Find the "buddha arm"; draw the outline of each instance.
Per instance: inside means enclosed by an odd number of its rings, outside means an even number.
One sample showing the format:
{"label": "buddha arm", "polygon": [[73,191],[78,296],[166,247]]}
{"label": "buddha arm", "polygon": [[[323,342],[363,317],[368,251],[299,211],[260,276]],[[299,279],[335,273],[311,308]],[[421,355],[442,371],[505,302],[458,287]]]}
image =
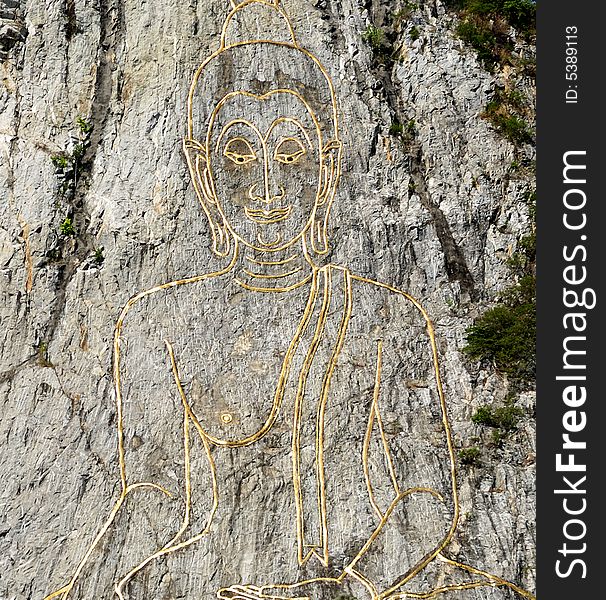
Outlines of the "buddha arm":
{"label": "buddha arm", "polygon": [[[381,306],[389,306],[390,317],[376,345],[375,379],[372,404],[363,446],[363,462],[369,499],[376,515],[377,527],[347,569],[349,574],[375,586],[375,593],[382,598],[394,593],[411,580],[442,551],[452,538],[458,517],[453,448],[439,366],[433,325],[419,303],[409,295],[394,288],[380,285],[389,293],[381,298]],[[397,552],[397,561],[387,556],[380,560],[378,553]],[[388,567],[390,563],[397,566],[397,572]],[[382,473],[375,467],[383,463]]]}

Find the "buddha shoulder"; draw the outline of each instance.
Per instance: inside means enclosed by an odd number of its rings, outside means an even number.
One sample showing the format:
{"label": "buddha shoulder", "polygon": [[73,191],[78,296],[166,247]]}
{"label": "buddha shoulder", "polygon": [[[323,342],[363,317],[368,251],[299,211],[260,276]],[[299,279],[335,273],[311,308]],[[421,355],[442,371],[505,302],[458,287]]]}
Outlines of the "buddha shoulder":
{"label": "buddha shoulder", "polygon": [[143,291],[132,297],[124,307],[117,322],[120,340],[130,343],[134,340],[140,341],[145,340],[149,344],[163,343],[167,340],[170,341],[193,332],[204,322],[218,316],[225,302],[228,285],[226,276],[205,277],[201,276],[168,282]]}
{"label": "buddha shoulder", "polygon": [[352,274],[351,279],[352,312],[350,326],[355,330],[372,336],[417,335],[427,339],[430,325],[429,318],[419,302],[407,292],[385,283]]}

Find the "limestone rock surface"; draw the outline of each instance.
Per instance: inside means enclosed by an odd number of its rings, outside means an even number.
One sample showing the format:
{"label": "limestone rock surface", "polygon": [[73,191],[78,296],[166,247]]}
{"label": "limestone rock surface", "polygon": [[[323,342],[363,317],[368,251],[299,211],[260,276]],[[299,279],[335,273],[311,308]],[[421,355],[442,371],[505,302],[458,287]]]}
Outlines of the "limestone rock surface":
{"label": "limestone rock surface", "polygon": [[[0,600],[39,600],[67,584],[121,493],[113,362],[115,324],[129,298],[153,286],[226,268],[226,259],[214,255],[209,224],[192,183],[182,143],[187,134],[187,97],[196,68],[219,46],[222,25],[231,6],[228,0],[0,0],[0,357]],[[342,146],[341,174],[328,224],[329,252],[320,262],[347,267],[352,274],[404,290],[420,302],[433,323],[458,473],[460,522],[444,554],[534,592],[535,546],[534,391],[514,390],[524,415],[515,430],[498,444],[470,417],[483,404],[504,403],[513,390],[508,378],[488,364],[477,365],[462,354],[466,330],[512,281],[507,260],[533,225],[527,197],[533,189],[534,146],[507,141],[482,115],[496,90],[515,83],[531,108],[534,102],[533,81],[506,68],[490,73],[454,32],[457,17],[438,0],[281,0],[301,44],[320,61],[334,85]],[[179,431],[164,427],[163,394],[174,378],[166,362],[154,367],[154,352],[165,353],[163,332],[178,327],[193,366],[183,366],[189,392],[204,406],[213,380],[212,399],[235,395],[238,413],[219,403],[217,415],[236,415],[244,431],[262,424],[263,395],[255,396],[268,372],[275,380],[285,351],[280,345],[298,325],[296,314],[283,306],[250,327],[235,316],[247,300],[216,288],[206,296],[183,292],[150,309],[138,303],[125,327],[125,366],[136,376],[127,393],[139,394],[126,449],[145,458],[146,476],[167,487],[182,476],[183,462],[165,449],[181,444]],[[254,444],[237,450],[211,450],[231,468],[217,472],[219,489],[232,490],[213,545],[189,555],[174,553],[132,581],[129,599],[214,598],[219,587],[249,582],[266,557],[268,584],[295,570],[294,530],[279,529],[270,515],[295,514],[288,422],[283,422],[260,453]],[[449,465],[431,458],[443,442],[443,425],[437,402],[425,324],[417,310],[360,285],[356,341],[342,350],[344,369],[335,379],[337,409],[326,418],[326,430],[365,437],[368,416],[361,397],[371,403],[377,347],[366,347],[386,321],[401,324],[404,344],[385,351],[385,434],[394,449],[396,467],[448,491]],[[139,504],[128,501],[114,524],[123,537],[109,538],[96,548],[89,574],[72,597],[113,598],[107,583],[165,544],[164,532],[179,530],[184,504],[157,491]],[[369,559],[368,572],[396,580],[415,562],[428,537],[444,535],[438,523],[452,516],[453,504],[437,507],[429,500],[397,517],[408,538],[385,537],[382,557]],[[341,566],[369,525],[360,526],[358,539],[351,531],[351,519],[373,519],[354,503],[367,492],[357,488],[347,460],[363,446],[349,446],[346,434],[326,461],[335,478],[352,486],[351,495],[326,486],[343,508],[328,512]],[[197,489],[207,490],[192,504],[201,514],[212,510],[212,483],[204,447],[199,439],[194,444]],[[269,327],[280,361],[268,351],[261,362],[239,368],[239,361]],[[460,580],[434,561],[418,579],[418,593]],[[484,587],[453,591],[443,596],[466,600],[520,597],[510,589]],[[390,31],[388,59],[374,51],[363,35],[370,25]],[[312,481],[313,430],[301,438],[302,481]],[[368,591],[358,583],[349,589],[317,592],[323,597],[361,597]],[[458,452],[473,445],[482,449],[479,465],[461,465]],[[368,439],[372,473],[386,465],[371,454],[382,445],[374,433]],[[390,479],[376,488],[378,508],[389,505]],[[196,331],[197,316],[213,312],[212,326]],[[311,371],[309,386],[321,385],[322,376]],[[247,368],[251,372],[249,387],[240,382]],[[406,13],[397,27],[392,23],[398,10]],[[212,368],[195,370],[209,356]],[[310,527],[322,527],[310,510]],[[329,313],[326,329],[339,327]],[[336,309],[341,288],[334,284]],[[398,337],[386,327],[385,340]]]}

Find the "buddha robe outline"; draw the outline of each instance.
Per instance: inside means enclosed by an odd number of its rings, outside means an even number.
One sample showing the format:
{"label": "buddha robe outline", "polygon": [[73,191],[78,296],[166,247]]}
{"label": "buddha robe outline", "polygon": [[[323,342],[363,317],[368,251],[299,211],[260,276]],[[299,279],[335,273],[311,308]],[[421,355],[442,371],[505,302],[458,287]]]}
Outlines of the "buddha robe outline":
{"label": "buddha robe outline", "polygon": [[[250,571],[231,582],[229,568],[219,588],[242,582],[258,586],[273,583],[304,580],[313,574],[341,573],[369,561],[374,552],[365,546],[374,533],[382,543],[394,544],[396,533],[381,525],[387,513],[419,537],[433,540],[426,546],[410,546],[407,562],[400,551],[399,563],[412,571],[440,547],[452,528],[455,509],[452,488],[452,463],[433,346],[424,314],[409,297],[351,275],[346,269],[330,266],[316,270],[312,281],[294,292],[301,313],[287,325],[295,333],[279,335],[281,313],[290,302],[276,299],[273,314],[259,319],[260,309],[252,293],[249,323],[241,325],[236,315],[247,301],[230,274],[159,291],[137,302],[130,309],[121,329],[125,350],[120,354],[125,447],[131,451],[125,467],[128,484],[151,481],[176,494],[187,487],[181,477],[186,471],[184,462],[171,459],[170,446],[183,437],[180,392],[185,396],[190,413],[189,435],[209,444],[218,479],[233,482],[240,490],[247,476],[257,483],[234,499],[232,490],[219,485],[217,507],[213,512],[211,496],[192,502],[200,514],[212,514],[208,538],[216,537],[219,548],[229,547],[228,540],[249,539],[255,543],[238,551],[252,557]],[[163,389],[173,389],[165,398],[165,419],[150,422],[147,387],[150,376],[160,383]],[[264,457],[264,468],[271,476],[257,476],[246,465],[256,453]],[[151,318],[158,329],[154,341],[145,340],[136,333]],[[230,367],[219,360],[208,366],[204,357],[228,356]],[[190,470],[204,473],[204,452]],[[232,338],[231,344],[219,355],[213,345]],[[375,580],[382,579],[380,563],[369,567]],[[409,344],[400,343],[402,325],[411,333]],[[179,312],[179,305],[201,307],[191,314]],[[226,322],[242,333],[225,336]],[[272,566],[263,565],[269,548],[273,549]],[[171,463],[173,472],[158,470],[158,464]],[[273,339],[276,334],[291,342],[282,346]],[[189,460],[194,464],[194,441],[190,441]],[[262,514],[264,521],[255,525],[250,517]],[[269,539],[260,542],[258,533],[270,531]],[[353,526],[356,535],[338,534]],[[267,525],[275,515],[281,516],[276,524]],[[411,369],[412,357],[422,368]],[[263,332],[274,332],[265,343]],[[248,394],[236,392],[250,385]],[[211,305],[219,306],[213,319]],[[217,564],[223,560],[215,548]]]}
{"label": "buddha robe outline", "polygon": [[[321,62],[299,44],[289,19],[277,0],[248,0],[232,4],[221,35],[220,47],[196,70],[188,101],[188,130],[183,146],[195,190],[209,223],[213,252],[227,263],[221,270],[163,284],[132,297],[118,318],[113,345],[121,494],[67,584],[46,598],[176,598],[238,600],[357,597],[382,598],[430,598],[451,593],[501,590],[506,598],[531,594],[496,576],[448,558],[447,551],[458,521],[455,462],[433,328],[425,311],[412,296],[387,284],[360,277],[343,266],[320,264],[327,249],[327,223],[340,172],[342,151],[334,86]],[[134,556],[115,553],[104,563],[104,549],[111,545],[131,548]],[[149,527],[143,532],[129,529],[131,512]],[[259,23],[266,23],[262,37],[249,39]],[[198,565],[212,565],[212,577],[205,576]],[[440,564],[455,572],[443,576]]]}

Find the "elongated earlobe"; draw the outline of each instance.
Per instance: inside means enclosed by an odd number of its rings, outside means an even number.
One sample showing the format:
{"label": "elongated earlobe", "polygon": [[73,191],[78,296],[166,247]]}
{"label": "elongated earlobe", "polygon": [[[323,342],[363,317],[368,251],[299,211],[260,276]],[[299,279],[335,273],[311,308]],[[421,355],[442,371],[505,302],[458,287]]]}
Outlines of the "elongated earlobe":
{"label": "elongated earlobe", "polygon": [[208,161],[206,147],[196,140],[184,138],[183,147],[196,193],[209,222],[213,241],[212,250],[217,256],[224,257],[229,254],[231,246],[231,238],[223,217],[217,206],[217,200],[211,176],[208,167]]}
{"label": "elongated earlobe", "polygon": [[337,186],[340,173],[340,169],[342,146],[341,141],[334,139],[326,143],[322,149],[321,172],[320,183],[314,211],[313,225],[310,234],[312,250],[317,254],[326,254],[329,248],[327,234],[328,221]]}

